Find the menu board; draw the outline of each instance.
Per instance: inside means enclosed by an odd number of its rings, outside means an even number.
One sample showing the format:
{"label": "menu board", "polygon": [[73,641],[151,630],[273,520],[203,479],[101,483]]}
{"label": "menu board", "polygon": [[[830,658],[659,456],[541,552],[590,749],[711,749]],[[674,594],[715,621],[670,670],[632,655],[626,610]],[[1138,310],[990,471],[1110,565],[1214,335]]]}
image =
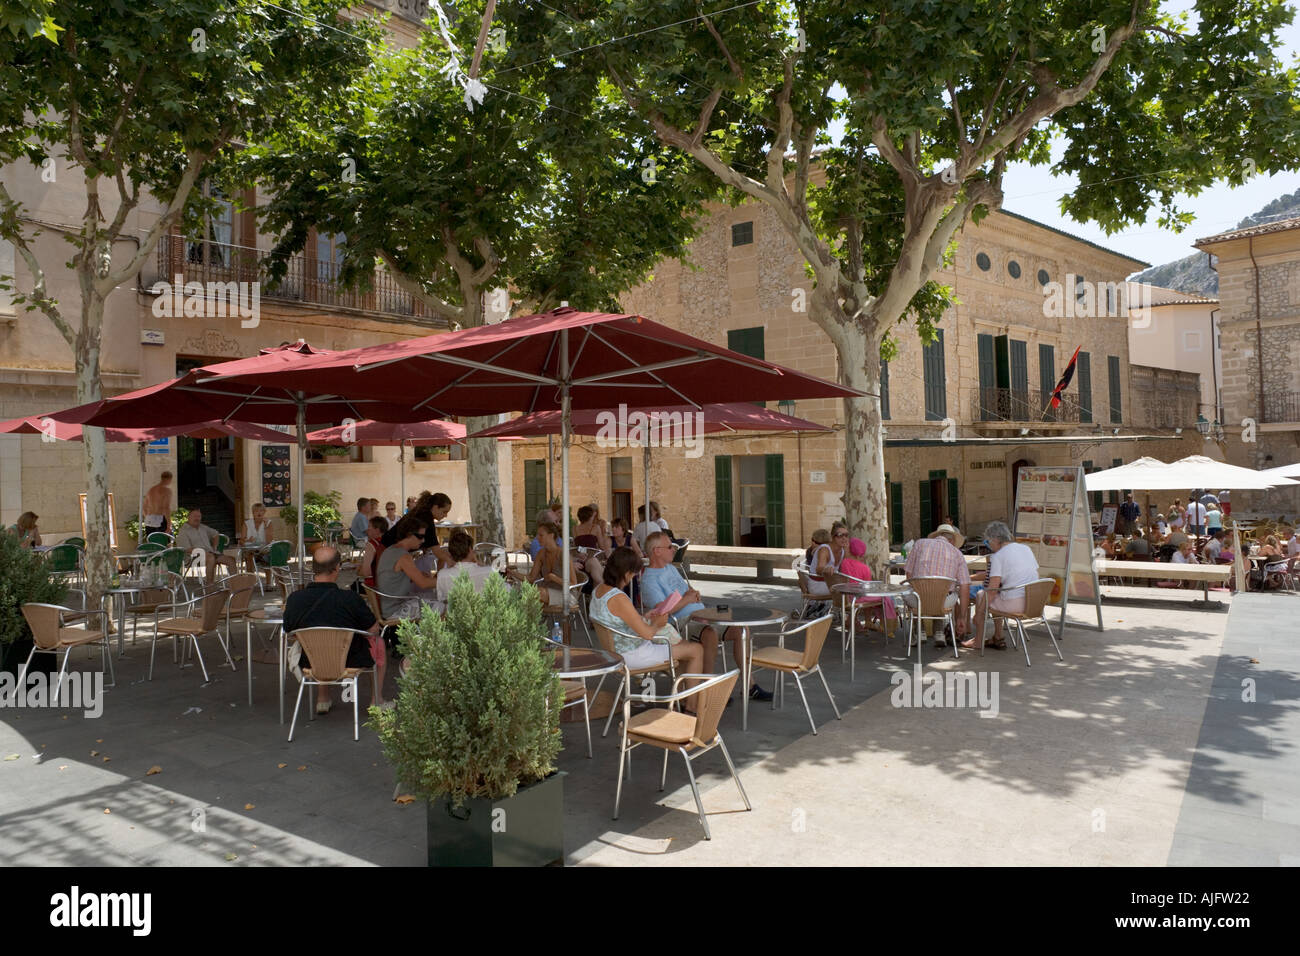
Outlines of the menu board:
{"label": "menu board", "polygon": [[261,501],[268,507],[281,507],[289,504],[292,497],[291,480],[291,466],[290,445],[261,445],[262,470]]}
{"label": "menu board", "polygon": [[1077,466],[1059,467],[1022,467],[1018,474],[1014,533],[1016,540],[1030,548],[1036,558],[1041,576],[1053,578],[1055,584],[1048,603],[1061,608],[1062,622],[1070,597],[1091,599],[1097,603],[1099,629],[1102,625],[1098,589],[1092,565],[1091,522],[1081,468]]}
{"label": "menu board", "polygon": [[1099,529],[1100,533],[1105,534],[1114,533],[1118,515],[1118,505],[1109,503],[1102,506],[1099,522]]}

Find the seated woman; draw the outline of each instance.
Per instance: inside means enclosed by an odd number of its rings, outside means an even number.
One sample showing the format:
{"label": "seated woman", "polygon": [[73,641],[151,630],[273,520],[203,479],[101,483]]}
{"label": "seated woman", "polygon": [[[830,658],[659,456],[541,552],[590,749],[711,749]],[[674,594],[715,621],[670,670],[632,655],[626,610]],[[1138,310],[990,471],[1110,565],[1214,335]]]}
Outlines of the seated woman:
{"label": "seated woman", "polygon": [[1263,544],[1259,549],[1257,553],[1262,557],[1279,557],[1284,553],[1281,548],[1277,537],[1269,533],[1265,539]]}
{"label": "seated woman", "polygon": [[[631,670],[666,662],[672,658],[679,673],[713,673],[716,641],[710,641],[706,646],[682,640],[666,614],[647,619],[638,614],[631,600],[623,590],[642,567],[642,562],[630,548],[622,547],[614,550],[605,566],[602,582],[594,590],[589,613],[593,622],[612,630],[614,648]],[[651,638],[662,637],[678,643],[667,644],[652,643]],[[693,712],[693,707],[688,704],[686,709]],[[624,636],[619,631],[636,637]]]}
{"label": "seated woman", "polygon": [[1106,536],[1101,546],[1108,559],[1115,559],[1122,556],[1123,552],[1123,546],[1117,539],[1116,533],[1110,532]]}
{"label": "seated woman", "polygon": [[381,515],[375,515],[370,518],[367,533],[364,555],[359,569],[358,574],[368,588],[376,589],[375,572],[378,560],[386,549],[382,539],[389,528],[386,517]]}
{"label": "seated woman", "polygon": [[[565,585],[562,577],[563,557],[560,544],[560,528],[551,522],[540,522],[537,527],[537,536],[541,547],[526,578],[528,582],[537,584],[542,599],[548,607],[576,609],[577,601]],[[570,564],[568,586],[577,583],[576,569]]]}
{"label": "seated woman", "polygon": [[239,544],[247,550],[242,551],[246,570],[252,572],[256,570],[255,564],[259,562],[265,563],[265,554],[270,542],[274,539],[270,521],[267,517],[265,504],[259,502],[252,505],[250,518],[246,520],[238,536]]}
{"label": "seated woman", "polygon": [[583,565],[590,582],[600,581],[603,575],[603,554],[610,550],[608,529],[604,520],[600,517],[597,504],[593,503],[580,508],[577,515],[579,522],[574,531],[574,546],[588,550],[589,554]]}
{"label": "seated woman", "polygon": [[807,585],[808,592],[817,596],[830,596],[830,589],[823,575],[829,570],[834,571],[834,564],[831,546],[831,533],[826,529],[816,529],[811,536],[812,545],[805,552],[809,569]]}
{"label": "seated woman", "polygon": [[[865,556],[865,542],[858,538],[852,538],[849,543],[849,556],[840,562],[839,574],[860,581],[872,581],[872,570],[861,558]],[[861,613],[868,620],[877,620],[886,621],[897,621],[897,611],[891,598],[862,596],[855,599],[855,614]]]}
{"label": "seated woman", "polygon": [[423,572],[417,567],[411,552],[420,547],[428,530],[425,523],[413,515],[406,515],[387,533],[392,536],[392,543],[386,547],[375,563],[374,576],[377,590],[390,597],[381,598],[381,609],[385,618],[416,618],[425,604],[440,610],[436,597],[437,577]]}
{"label": "seated woman", "polygon": [[609,536],[609,549],[610,553],[617,548],[624,547],[630,548],[638,558],[643,559],[644,555],[634,536],[628,528],[625,520],[621,517],[616,517],[611,521]]}
{"label": "seated woman", "polygon": [[34,512],[28,511],[21,514],[15,524],[8,529],[9,533],[13,534],[18,540],[20,547],[28,549],[41,546],[42,542],[37,525],[38,517]]}

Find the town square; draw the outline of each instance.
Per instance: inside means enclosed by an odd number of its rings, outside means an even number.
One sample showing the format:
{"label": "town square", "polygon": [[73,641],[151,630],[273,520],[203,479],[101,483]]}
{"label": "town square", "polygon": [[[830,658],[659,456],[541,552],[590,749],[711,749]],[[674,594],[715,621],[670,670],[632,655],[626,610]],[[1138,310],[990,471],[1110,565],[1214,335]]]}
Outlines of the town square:
{"label": "town square", "polygon": [[[28,889],[41,927],[172,936],[169,867],[248,872],[294,866],[315,888],[337,867],[674,867],[908,867],[1049,869],[1097,885],[1086,912],[1096,929],[1248,930],[1279,903],[1231,881],[1300,863],[1300,37],[1294,2],[826,3],[816,0],[4,0],[0,17],[0,858],[10,875],[48,868]],[[100,867],[132,871],[119,900]]]}

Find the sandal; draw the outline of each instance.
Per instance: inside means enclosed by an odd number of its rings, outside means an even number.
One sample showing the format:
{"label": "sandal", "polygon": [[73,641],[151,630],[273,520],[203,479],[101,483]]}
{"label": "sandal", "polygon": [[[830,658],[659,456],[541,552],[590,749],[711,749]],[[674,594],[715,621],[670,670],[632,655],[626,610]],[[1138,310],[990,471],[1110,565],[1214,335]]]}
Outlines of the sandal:
{"label": "sandal", "polygon": [[1000,640],[996,641],[986,641],[984,647],[999,650],[1006,650],[1007,646],[1005,640]]}

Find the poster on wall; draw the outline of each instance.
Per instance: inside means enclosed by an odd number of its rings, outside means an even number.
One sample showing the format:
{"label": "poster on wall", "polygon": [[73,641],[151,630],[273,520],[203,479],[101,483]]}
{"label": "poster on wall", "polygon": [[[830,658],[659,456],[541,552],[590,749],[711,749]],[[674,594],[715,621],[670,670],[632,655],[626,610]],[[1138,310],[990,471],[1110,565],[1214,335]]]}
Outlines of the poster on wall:
{"label": "poster on wall", "polygon": [[282,507],[290,503],[292,497],[291,480],[291,466],[290,445],[261,445],[261,501],[268,507]]}
{"label": "poster on wall", "polygon": [[[116,534],[116,521],[114,495],[109,491],[108,496],[108,508],[110,543],[110,548],[115,551],[118,547],[118,540]],[[87,493],[78,493],[81,520],[82,538],[86,539],[88,524],[87,501]]]}
{"label": "poster on wall", "polygon": [[1114,533],[1118,514],[1118,505],[1109,503],[1102,506],[1099,523],[1099,533],[1104,534]]}

